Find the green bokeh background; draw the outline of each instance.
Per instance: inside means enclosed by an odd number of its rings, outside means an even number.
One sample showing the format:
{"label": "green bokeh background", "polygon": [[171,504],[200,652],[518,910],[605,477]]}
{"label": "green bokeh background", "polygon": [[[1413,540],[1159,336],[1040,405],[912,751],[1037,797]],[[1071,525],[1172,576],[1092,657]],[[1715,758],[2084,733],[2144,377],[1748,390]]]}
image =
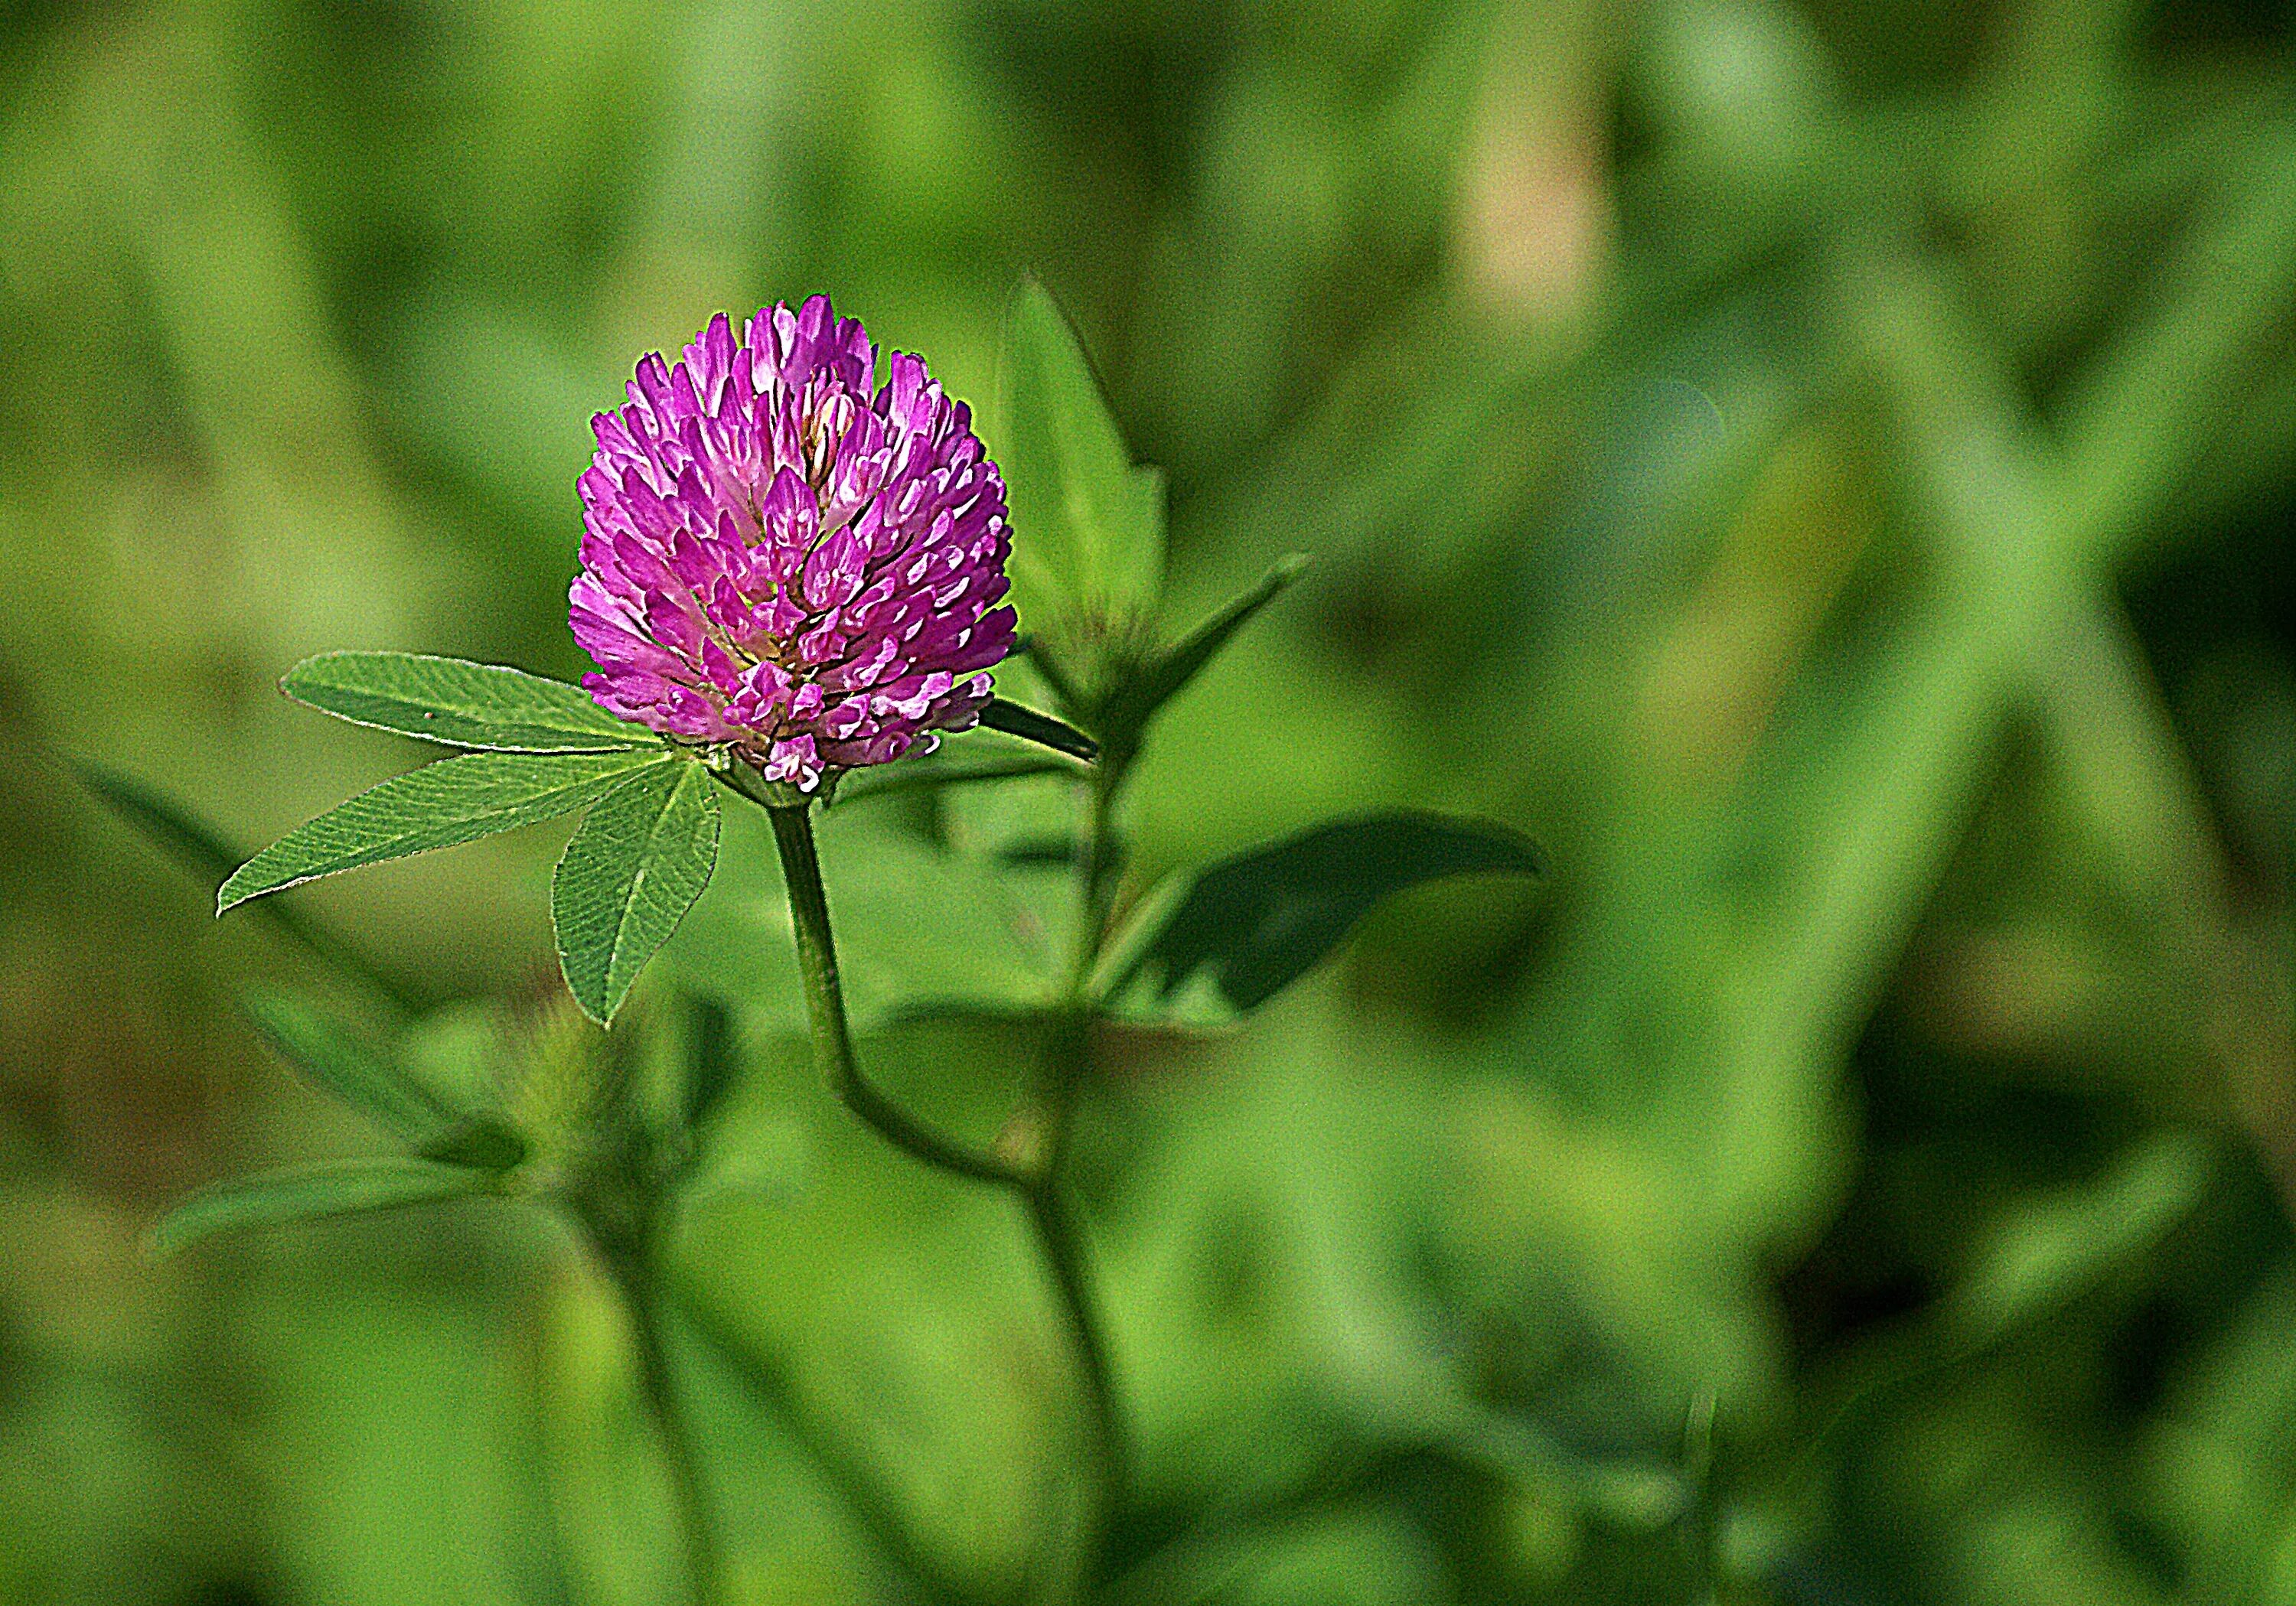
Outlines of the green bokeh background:
{"label": "green bokeh background", "polygon": [[[1531,831],[1554,867],[1538,896],[1496,883],[1415,893],[1232,1042],[1111,1041],[1083,1154],[1088,1217],[1142,1456],[1128,1602],[1691,1602],[1710,1553],[1724,1601],[1836,1604],[2296,1602],[2296,1066],[2287,959],[2296,731],[2296,85],[2289,7],[2177,0],[1683,0],[1626,8],[1527,0],[928,0],[627,6],[604,0],[11,0],[0,34],[0,1602],[631,1603],[676,1598],[663,1477],[613,1305],[562,1233],[500,1204],[281,1230],[155,1266],[137,1242],[164,1200],[219,1175],[378,1145],[265,1053],[234,1009],[248,979],[314,979],[259,921],[213,922],[201,889],[72,784],[58,757],[91,754],[167,789],[250,848],[420,755],[287,705],[273,679],[322,648],[403,647],[578,672],[563,623],[588,426],[641,351],[681,342],[712,312],[822,290],[993,415],[1003,310],[1032,272],[1076,315],[1136,451],[1171,474],[1174,617],[1185,622],[1295,547],[1318,565],[1177,708],[1144,760],[1133,814],[1141,875],[1378,804],[1464,809]],[[689,1217],[685,1261],[719,1331],[689,1354],[746,1601],[1046,1600],[1060,1577],[1082,1429],[1060,1327],[1009,1203],[918,1171],[828,1103],[758,1007],[732,1118]],[[490,1021],[547,1035],[549,832],[533,831],[291,894],[434,1003],[440,1062]],[[1001,1047],[945,1027],[873,1039],[881,1074],[949,1120],[995,1121]],[[947,914],[861,893],[880,943],[950,943]],[[1712,1475],[1681,1509],[1700,1401],[1713,1404]]]}

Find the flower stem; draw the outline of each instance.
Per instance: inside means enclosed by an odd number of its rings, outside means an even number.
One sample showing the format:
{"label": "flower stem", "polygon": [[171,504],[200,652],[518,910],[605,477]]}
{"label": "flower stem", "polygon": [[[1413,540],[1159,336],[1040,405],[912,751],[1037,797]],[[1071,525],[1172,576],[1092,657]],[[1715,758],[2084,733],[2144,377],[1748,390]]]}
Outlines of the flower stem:
{"label": "flower stem", "polygon": [[1069,988],[1070,1007],[1081,1013],[1086,1005],[1086,990],[1106,934],[1119,865],[1111,824],[1116,792],[1122,782],[1125,761],[1120,752],[1110,751],[1089,775],[1086,822],[1076,848],[1079,901],[1079,923]]}
{"label": "flower stem", "polygon": [[1688,1550],[1693,1581],[1693,1606],[1716,1606],[1719,1597],[1718,1538],[1713,1482],[1713,1445],[1716,1397],[1711,1387],[1701,1388],[1692,1401],[1684,1439],[1685,1475],[1692,1499],[1684,1519],[1684,1539]]}
{"label": "flower stem", "polygon": [[1128,1444],[1109,1344],[1098,1317],[1082,1241],[1061,1181],[1073,1126],[1073,1110],[1092,1061],[1092,1010],[1087,989],[1105,938],[1117,866],[1111,827],[1115,795],[1127,766],[1123,753],[1104,750],[1103,762],[1090,774],[1086,821],[1077,848],[1078,922],[1065,1012],[1054,1043],[1050,1144],[1041,1181],[1029,1195],[1030,1218],[1076,1336],[1099,1451],[1100,1483],[1090,1543],[1088,1575],[1096,1579],[1106,1564],[1108,1546],[1126,1497],[1129,1472]]}
{"label": "flower stem", "polygon": [[854,1052],[843,999],[827,902],[808,805],[767,805],[784,874],[817,1062],[835,1094],[858,1117],[898,1147],[931,1166],[972,1179],[1026,1190],[1030,1175],[990,1154],[980,1152],[933,1131],[880,1092],[862,1075]]}
{"label": "flower stem", "polygon": [[[817,1062],[841,1102],[895,1146],[944,1172],[1009,1188],[1021,1198],[1078,1350],[1097,1452],[1099,1479],[1087,1546],[1088,1575],[1096,1578],[1125,1485],[1125,1453],[1108,1347],[1095,1311],[1081,1237],[1057,1177],[1067,1135],[1069,1109],[1089,1051],[1088,1022],[1080,1009],[1071,1009],[1061,1032],[1054,1078],[1051,1139],[1044,1163],[1015,1164],[949,1139],[919,1121],[871,1085],[859,1070],[844,1006],[827,901],[808,804],[757,799],[766,804],[783,869]],[[1106,796],[1096,782],[1093,821],[1082,864],[1086,914],[1076,985],[1079,999],[1104,914]]]}

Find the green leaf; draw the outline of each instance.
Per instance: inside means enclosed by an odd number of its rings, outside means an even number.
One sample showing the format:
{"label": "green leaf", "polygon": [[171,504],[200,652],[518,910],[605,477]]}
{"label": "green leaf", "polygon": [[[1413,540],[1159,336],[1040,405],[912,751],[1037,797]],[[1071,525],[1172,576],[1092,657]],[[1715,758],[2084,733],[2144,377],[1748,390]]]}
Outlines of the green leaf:
{"label": "green leaf", "polygon": [[218,891],[218,914],[246,900],[332,873],[470,840],[576,811],[593,802],[643,768],[670,768],[682,761],[657,749],[537,755],[478,752],[442,759],[373,788],[293,831],[239,868]]}
{"label": "green leaf", "polygon": [[1950,1293],[1945,1307],[1969,1335],[1988,1342],[2060,1307],[2149,1250],[2202,1199],[2215,1170],[2215,1157],[2207,1140],[2192,1132],[2169,1128],[2136,1142],[2095,1182],[2018,1205],[1979,1238],[1966,1279]]}
{"label": "green leaf", "polygon": [[193,815],[178,802],[133,777],[85,758],[70,758],[65,762],[83,785],[122,816],[137,832],[212,888],[231,874],[244,856],[217,830]]}
{"label": "green leaf", "polygon": [[1063,758],[1024,755],[968,764],[916,761],[879,766],[847,776],[836,790],[835,803],[841,804],[915,792],[1055,774],[1074,775],[1083,773]]}
{"label": "green leaf", "polygon": [[1538,874],[1538,853],[1529,840],[1502,826],[1415,813],[1395,813],[1332,823],[1214,864],[1174,893],[1150,902],[1119,944],[1123,958],[1110,994],[1158,1012],[1209,987],[1231,1009],[1250,1012],[1308,971],[1336,947],[1371,907],[1392,894],[1432,880],[1470,873]]}
{"label": "green leaf", "polygon": [[709,1127],[726,1093],[733,1087],[740,1062],[740,1046],[733,1017],[722,1004],[711,998],[690,998],[684,1063],[685,1114],[688,1129],[698,1133]]}
{"label": "green leaf", "polygon": [[1283,558],[1252,587],[1230,602],[1178,643],[1160,652],[1119,686],[1105,717],[1107,725],[1135,734],[1144,729],[1156,712],[1215,658],[1239,629],[1290,586],[1308,565],[1307,554],[1292,553]]}
{"label": "green leaf", "polygon": [[672,933],[708,883],[716,863],[720,815],[713,779],[699,762],[681,762],[653,767],[618,788],[594,808],[571,839],[554,876],[552,905],[563,975],[579,1007],[602,1024],[609,1023],[643,968]]}
{"label": "green leaf", "polygon": [[1023,289],[1011,319],[1004,366],[1002,467],[1013,537],[1013,595],[1025,627],[1066,647],[1079,633],[1093,640],[1151,611],[1160,591],[1164,558],[1164,493],[1161,473],[1133,464],[1077,336],[1048,293],[1033,282]]}
{"label": "green leaf", "polygon": [[608,714],[581,688],[511,668],[442,657],[381,651],[335,651],[306,660],[284,676],[280,685],[289,697],[346,720],[455,747],[519,752],[596,751],[627,747],[660,748],[659,735]]}
{"label": "green leaf", "polygon": [[514,1127],[498,1116],[482,1113],[460,1118],[418,1146],[417,1152],[423,1159],[454,1166],[476,1168],[497,1174],[509,1171],[522,1163],[531,1151],[526,1136]]}
{"label": "green leaf", "polygon": [[191,1196],[156,1224],[149,1241],[152,1254],[164,1256],[225,1231],[387,1209],[485,1192],[495,1181],[487,1172],[415,1159],[379,1159],[339,1161],[272,1172],[215,1184]]}
{"label": "green leaf", "polygon": [[418,1144],[432,1138],[456,1118],[455,1113],[427,1088],[402,1073],[384,1057],[301,996],[283,989],[254,986],[242,993],[242,1007],[259,1033],[280,1055],[322,1088],[372,1117],[406,1142]]}
{"label": "green leaf", "polygon": [[992,697],[980,712],[981,725],[1032,742],[1088,763],[1098,758],[1099,745],[1086,735],[1058,719],[999,697]]}
{"label": "green leaf", "polygon": [[[84,786],[119,814],[133,828],[193,874],[210,893],[232,874],[246,856],[224,835],[173,799],[132,777],[86,758],[64,760]],[[412,1013],[420,1007],[420,1000],[369,959],[284,902],[262,906],[274,923],[331,969]]]}

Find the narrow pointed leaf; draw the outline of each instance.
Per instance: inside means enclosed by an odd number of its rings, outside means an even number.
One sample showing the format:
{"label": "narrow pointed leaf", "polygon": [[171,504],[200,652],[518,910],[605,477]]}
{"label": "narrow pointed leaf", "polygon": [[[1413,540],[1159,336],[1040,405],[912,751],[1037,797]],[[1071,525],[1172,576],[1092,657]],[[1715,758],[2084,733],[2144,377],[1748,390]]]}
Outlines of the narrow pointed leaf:
{"label": "narrow pointed leaf", "polygon": [[1284,556],[1252,587],[1230,602],[1180,642],[1157,654],[1119,689],[1108,714],[1111,723],[1136,732],[1143,729],[1156,712],[1195,677],[1222,650],[1241,627],[1290,586],[1308,566],[1307,555],[1296,553]]}
{"label": "narrow pointed leaf", "polygon": [[[64,761],[82,784],[144,838],[192,874],[210,895],[246,857],[242,849],[176,799],[131,776],[83,758]],[[407,1012],[420,1008],[420,1000],[369,959],[287,903],[264,905],[264,911],[275,925],[332,970]]]}
{"label": "narrow pointed leaf", "polygon": [[1538,851],[1528,840],[1504,826],[1416,813],[1393,813],[1332,823],[1216,864],[1195,876],[1185,890],[1144,911],[1155,923],[1123,945],[1130,953],[1128,966],[1111,990],[1124,1006],[1152,1012],[1175,1000],[1200,999],[1207,987],[1234,1011],[1251,1011],[1311,969],[1341,944],[1365,914],[1386,897],[1435,879],[1473,873],[1538,874]]}
{"label": "narrow pointed leaf", "polygon": [[79,782],[154,845],[211,888],[231,874],[245,856],[219,832],[178,802],[140,781],[91,760],[74,758],[65,761]]}
{"label": "narrow pointed leaf", "polygon": [[1084,773],[1064,758],[1021,755],[1013,758],[967,764],[926,762],[885,766],[846,776],[838,789],[835,800],[840,804],[902,794],[1054,774],[1073,775]]}
{"label": "narrow pointed leaf", "polygon": [[716,864],[720,811],[712,776],[699,762],[677,762],[644,773],[608,796],[591,813],[567,846],[553,881],[553,912],[563,975],[579,1007],[602,1024],[611,1021],[642,969],[672,933],[707,884]]}
{"label": "narrow pointed leaf", "polygon": [[154,1255],[169,1255],[201,1240],[227,1231],[387,1209],[486,1192],[496,1180],[486,1172],[418,1159],[381,1159],[340,1161],[273,1172],[218,1184],[193,1194],[162,1218],[152,1231],[149,1244]]}
{"label": "narrow pointed leaf", "polygon": [[656,749],[622,749],[611,752],[521,755],[479,751],[443,759],[379,785],[296,829],[241,867],[218,891],[218,914],[252,897],[335,873],[462,842],[571,813],[591,804],[642,768],[677,766],[684,761]]}
{"label": "narrow pointed leaf", "polygon": [[381,1123],[388,1130],[412,1144],[430,1140],[455,1120],[455,1114],[429,1089],[405,1074],[379,1052],[304,998],[283,989],[257,987],[245,990],[242,1006],[262,1037],[285,1060],[320,1087]]}
{"label": "narrow pointed leaf", "polygon": [[981,725],[1028,740],[1086,762],[1095,761],[1099,753],[1098,744],[1081,732],[1055,718],[1001,698],[992,697],[980,714]]}
{"label": "narrow pointed leaf", "polygon": [[524,752],[609,750],[628,747],[660,749],[661,740],[651,731],[612,717],[579,687],[511,668],[449,658],[384,651],[336,651],[306,660],[283,677],[281,689],[296,701],[351,722],[461,748]]}
{"label": "narrow pointed leaf", "polygon": [[1072,620],[1120,622],[1149,612],[1160,591],[1164,558],[1164,490],[1160,473],[1134,465],[1074,331],[1046,290],[1032,283],[1022,291],[1011,320],[1004,358],[1000,464],[1004,473],[1014,545],[1011,565],[1015,601],[1028,627],[1059,640]]}

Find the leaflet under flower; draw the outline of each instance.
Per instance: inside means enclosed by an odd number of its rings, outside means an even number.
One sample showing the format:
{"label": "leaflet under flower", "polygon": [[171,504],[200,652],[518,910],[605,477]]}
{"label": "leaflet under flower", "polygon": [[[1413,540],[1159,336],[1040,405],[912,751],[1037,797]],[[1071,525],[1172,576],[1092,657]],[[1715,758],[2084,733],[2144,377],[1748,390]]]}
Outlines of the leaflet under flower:
{"label": "leaflet under flower", "polygon": [[601,667],[583,683],[607,710],[675,737],[727,745],[769,778],[814,791],[824,774],[931,750],[940,731],[970,728],[991,693],[988,670],[1013,650],[1015,610],[1000,603],[1008,588],[1004,485],[972,429],[968,406],[947,398],[916,356],[890,354],[885,385],[873,390],[877,351],[856,319],[835,320],[827,298],[816,295],[794,312],[778,304],[750,319],[743,343],[720,314],[672,366],[654,354],[639,363],[627,408],[596,416],[597,455],[580,481],[586,529],[570,600],[573,634]]}

